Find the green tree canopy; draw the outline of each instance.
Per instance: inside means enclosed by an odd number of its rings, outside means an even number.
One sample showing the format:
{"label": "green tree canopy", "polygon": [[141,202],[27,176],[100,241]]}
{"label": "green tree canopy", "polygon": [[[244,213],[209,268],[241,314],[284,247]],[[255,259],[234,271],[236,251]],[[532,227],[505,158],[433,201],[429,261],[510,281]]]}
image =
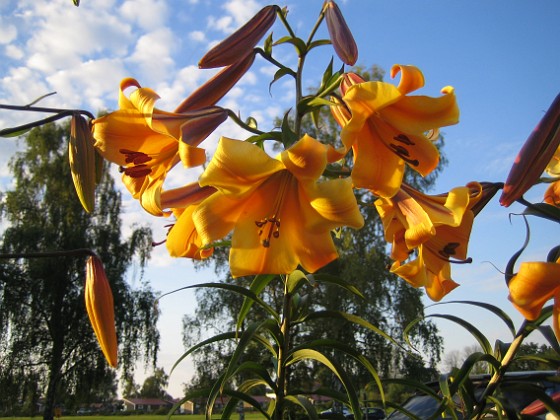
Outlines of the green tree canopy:
{"label": "green tree canopy", "polygon": [[[158,316],[154,293],[146,283],[134,289],[126,281],[127,271],[136,256],[142,267],[149,256],[151,245],[151,231],[145,228],[136,228],[126,242],[121,237],[121,199],[107,170],[101,173],[95,211],[89,215],[82,208],[73,187],[68,161],[69,127],[51,124],[33,130],[26,136],[23,150],[14,157],[10,165],[13,176],[13,189],[4,193],[0,205],[0,217],[5,228],[0,246],[1,254],[26,254],[89,248],[102,259],[114,295],[116,324],[119,343],[119,362],[122,372],[130,374],[138,360],[155,361],[158,349],[159,335],[155,325]],[[109,369],[98,346],[86,314],[84,300],[85,256],[61,256],[49,258],[16,258],[0,260],[0,391],[0,413],[13,414],[27,404],[28,414],[33,414],[38,397],[45,398],[44,419],[52,418],[55,404],[74,404],[113,397],[116,391],[116,371]]]}

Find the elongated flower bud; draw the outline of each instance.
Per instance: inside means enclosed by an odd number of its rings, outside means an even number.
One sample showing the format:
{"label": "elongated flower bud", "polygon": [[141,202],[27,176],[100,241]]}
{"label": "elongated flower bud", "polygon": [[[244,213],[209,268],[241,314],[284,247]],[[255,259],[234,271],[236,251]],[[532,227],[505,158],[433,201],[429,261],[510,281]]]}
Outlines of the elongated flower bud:
{"label": "elongated flower bud", "polygon": [[523,194],[535,184],[553,157],[560,144],[560,93],[555,99],[537,126],[526,141],[516,158],[505,183],[502,194],[500,198],[500,204],[507,207],[522,196]]}
{"label": "elongated flower bud", "polygon": [[215,105],[239,80],[244,75],[254,62],[255,53],[251,52],[242,59],[222,70],[201,86],[188,97],[175,109],[174,113],[180,113],[199,109]]}
{"label": "elongated flower bud", "polygon": [[351,66],[356,63],[358,56],[358,49],[356,43],[350,30],[337,4],[334,1],[330,0],[325,3],[324,9],[327,26],[330,38],[335,51],[338,57],[346,64]]}
{"label": "elongated flower bud", "polygon": [[241,56],[242,58],[249,53],[272,26],[276,18],[276,14],[281,10],[277,5],[271,5],[263,8],[251,19],[244,25],[205,54],[199,62],[199,68],[213,68],[227,66],[237,62]]}
{"label": "elongated flower bud", "polygon": [[113,295],[101,261],[97,256],[90,256],[87,261],[86,270],[85,297],[86,310],[100,346],[103,353],[110,366],[117,367],[117,341],[114,316]]}
{"label": "elongated flower bud", "polygon": [[94,140],[87,121],[81,114],[73,114],[71,122],[71,130],[69,144],[69,162],[73,181],[79,199],[84,209],[89,213],[94,210],[96,180],[97,176],[96,153],[94,147]]}
{"label": "elongated flower bud", "polygon": [[343,97],[344,96],[349,88],[354,85],[366,82],[366,80],[364,79],[359,75],[355,73],[345,73],[343,76],[342,81],[340,86],[340,90]]}
{"label": "elongated flower bud", "polygon": [[222,123],[226,120],[228,115],[227,110],[219,107],[209,107],[196,112],[201,115],[197,115],[193,112],[192,118],[189,118],[186,123],[181,126],[182,133],[181,137],[182,141],[192,146],[197,146],[204,140]]}

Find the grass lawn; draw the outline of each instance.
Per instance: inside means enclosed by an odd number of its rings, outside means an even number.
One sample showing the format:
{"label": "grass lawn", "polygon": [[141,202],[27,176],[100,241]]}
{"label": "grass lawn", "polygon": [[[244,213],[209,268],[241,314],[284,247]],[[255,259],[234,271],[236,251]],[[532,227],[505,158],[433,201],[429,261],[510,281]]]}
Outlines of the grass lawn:
{"label": "grass lawn", "polygon": [[[93,415],[89,416],[63,416],[59,418],[62,420],[130,420],[134,419],[147,420],[164,420],[168,417],[165,415],[134,415],[120,416],[116,415],[108,416],[97,416]],[[204,420],[204,415],[174,415],[171,419],[182,420]],[[34,417],[0,417],[0,419],[21,420],[41,420],[43,416],[38,416]],[[259,420],[264,419],[264,416],[256,413],[245,413],[245,420]],[[237,413],[231,417],[232,420],[236,420],[238,418]],[[220,415],[214,415],[212,419],[219,419]]]}

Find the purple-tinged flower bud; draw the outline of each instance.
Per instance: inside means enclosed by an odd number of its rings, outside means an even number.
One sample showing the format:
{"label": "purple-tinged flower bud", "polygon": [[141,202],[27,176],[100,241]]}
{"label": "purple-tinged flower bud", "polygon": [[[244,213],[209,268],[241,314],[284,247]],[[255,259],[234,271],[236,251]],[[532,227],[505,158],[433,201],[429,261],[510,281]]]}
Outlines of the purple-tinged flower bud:
{"label": "purple-tinged flower bud", "polygon": [[344,96],[349,88],[354,85],[366,82],[366,80],[364,79],[359,75],[355,73],[345,73],[343,76],[340,87],[340,89],[342,96]]}
{"label": "purple-tinged flower bud", "polygon": [[87,120],[81,115],[76,113],[72,116],[71,123],[71,130],[69,144],[69,162],[73,181],[77,195],[84,209],[89,213],[93,211],[95,200],[95,191],[97,180],[97,175],[96,152],[94,148],[94,140]]}
{"label": "purple-tinged flower bud", "polygon": [[199,68],[212,68],[228,66],[237,62],[239,58],[247,55],[255,46],[271,27],[275,21],[277,12],[280,12],[280,8],[274,4],[263,8],[251,19],[244,25],[205,54],[199,62]]}
{"label": "purple-tinged flower bud", "polygon": [[191,146],[197,146],[204,140],[222,123],[228,118],[228,111],[219,107],[210,107],[189,113],[188,112],[189,118],[181,127],[181,140]]}
{"label": "purple-tinged flower bud", "polygon": [[331,41],[337,55],[344,63],[351,66],[356,63],[358,56],[358,48],[351,32],[337,4],[333,0],[328,0],[324,6],[324,11],[328,30]]}
{"label": "purple-tinged flower bud", "polygon": [[519,198],[536,183],[553,157],[560,144],[560,93],[555,99],[537,126],[526,141],[516,158],[505,183],[502,194],[500,198],[500,204],[507,207]]}
{"label": "purple-tinged flower bud", "polygon": [[221,98],[227,94],[230,90],[248,70],[254,62],[255,55],[254,50],[233,64],[223,69],[197,89],[190,95],[175,109],[174,113],[181,113],[201,109],[215,105]]}
{"label": "purple-tinged flower bud", "polygon": [[111,289],[101,261],[97,256],[90,256],[87,261],[86,268],[85,298],[86,308],[89,318],[102,351],[110,366],[117,367],[117,341],[114,316],[114,308],[113,297]]}

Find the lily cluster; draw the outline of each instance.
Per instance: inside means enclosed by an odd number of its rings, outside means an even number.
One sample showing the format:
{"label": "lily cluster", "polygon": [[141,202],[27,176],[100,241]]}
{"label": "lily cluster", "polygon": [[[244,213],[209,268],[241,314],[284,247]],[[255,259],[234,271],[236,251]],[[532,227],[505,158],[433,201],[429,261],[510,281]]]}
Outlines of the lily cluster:
{"label": "lily cluster", "polygon": [[[361,228],[364,223],[354,190],[366,189],[375,197],[370,204],[379,211],[394,262],[390,270],[416,287],[425,287],[430,299],[439,300],[458,285],[451,278],[450,262],[467,260],[467,245],[476,207],[485,193],[485,186],[474,182],[439,196],[428,196],[403,183],[405,170],[414,170],[424,177],[438,167],[439,153],[435,143],[440,127],[457,124],[459,111],[453,87],[443,87],[438,98],[410,94],[425,85],[422,72],[412,65],[395,65],[391,70],[392,79],[400,75],[399,85],[378,81],[366,81],[356,74],[341,72],[331,76],[331,82],[315,97],[321,106],[328,104],[341,129],[339,146],[327,144],[304,133],[284,127],[291,135],[259,132],[252,124],[244,124],[230,111],[216,105],[250,67],[257,53],[279,67],[278,77],[291,74],[299,84],[301,71],[292,71],[271,57],[272,45],[287,42],[294,43],[302,59],[315,43],[299,44],[286,21],[286,11],[276,6],[266,6],[245,25],[211,50],[199,62],[201,68],[224,67],[171,112],[154,107],[159,95],[130,78],[121,81],[118,110],[91,121],[91,132],[94,148],[106,159],[119,165],[124,185],[148,213],[157,216],[174,216],[176,221],[168,234],[166,245],[171,256],[203,259],[212,256],[214,245],[231,233],[230,270],[234,277],[262,274],[288,274],[300,267],[311,274],[338,257],[331,231],[340,227]],[[326,1],[319,20],[325,19],[335,52],[345,64],[355,65],[358,53],[353,37],[336,3]],[[207,163],[205,151],[199,146],[228,116],[255,135],[245,141],[222,137],[214,154]],[[180,162],[185,169],[208,164],[197,182],[173,189],[164,189],[166,176]],[[273,44],[270,36],[262,49],[254,47],[271,27],[278,15],[291,34]],[[353,160],[351,175],[329,179],[325,174],[328,166],[345,159],[350,152]],[[284,150],[273,158],[264,151],[262,139],[286,140],[295,137],[295,141],[284,141]],[[312,102],[298,94],[296,122],[314,109],[301,106]],[[127,88],[136,88],[128,97],[125,93]]]}

